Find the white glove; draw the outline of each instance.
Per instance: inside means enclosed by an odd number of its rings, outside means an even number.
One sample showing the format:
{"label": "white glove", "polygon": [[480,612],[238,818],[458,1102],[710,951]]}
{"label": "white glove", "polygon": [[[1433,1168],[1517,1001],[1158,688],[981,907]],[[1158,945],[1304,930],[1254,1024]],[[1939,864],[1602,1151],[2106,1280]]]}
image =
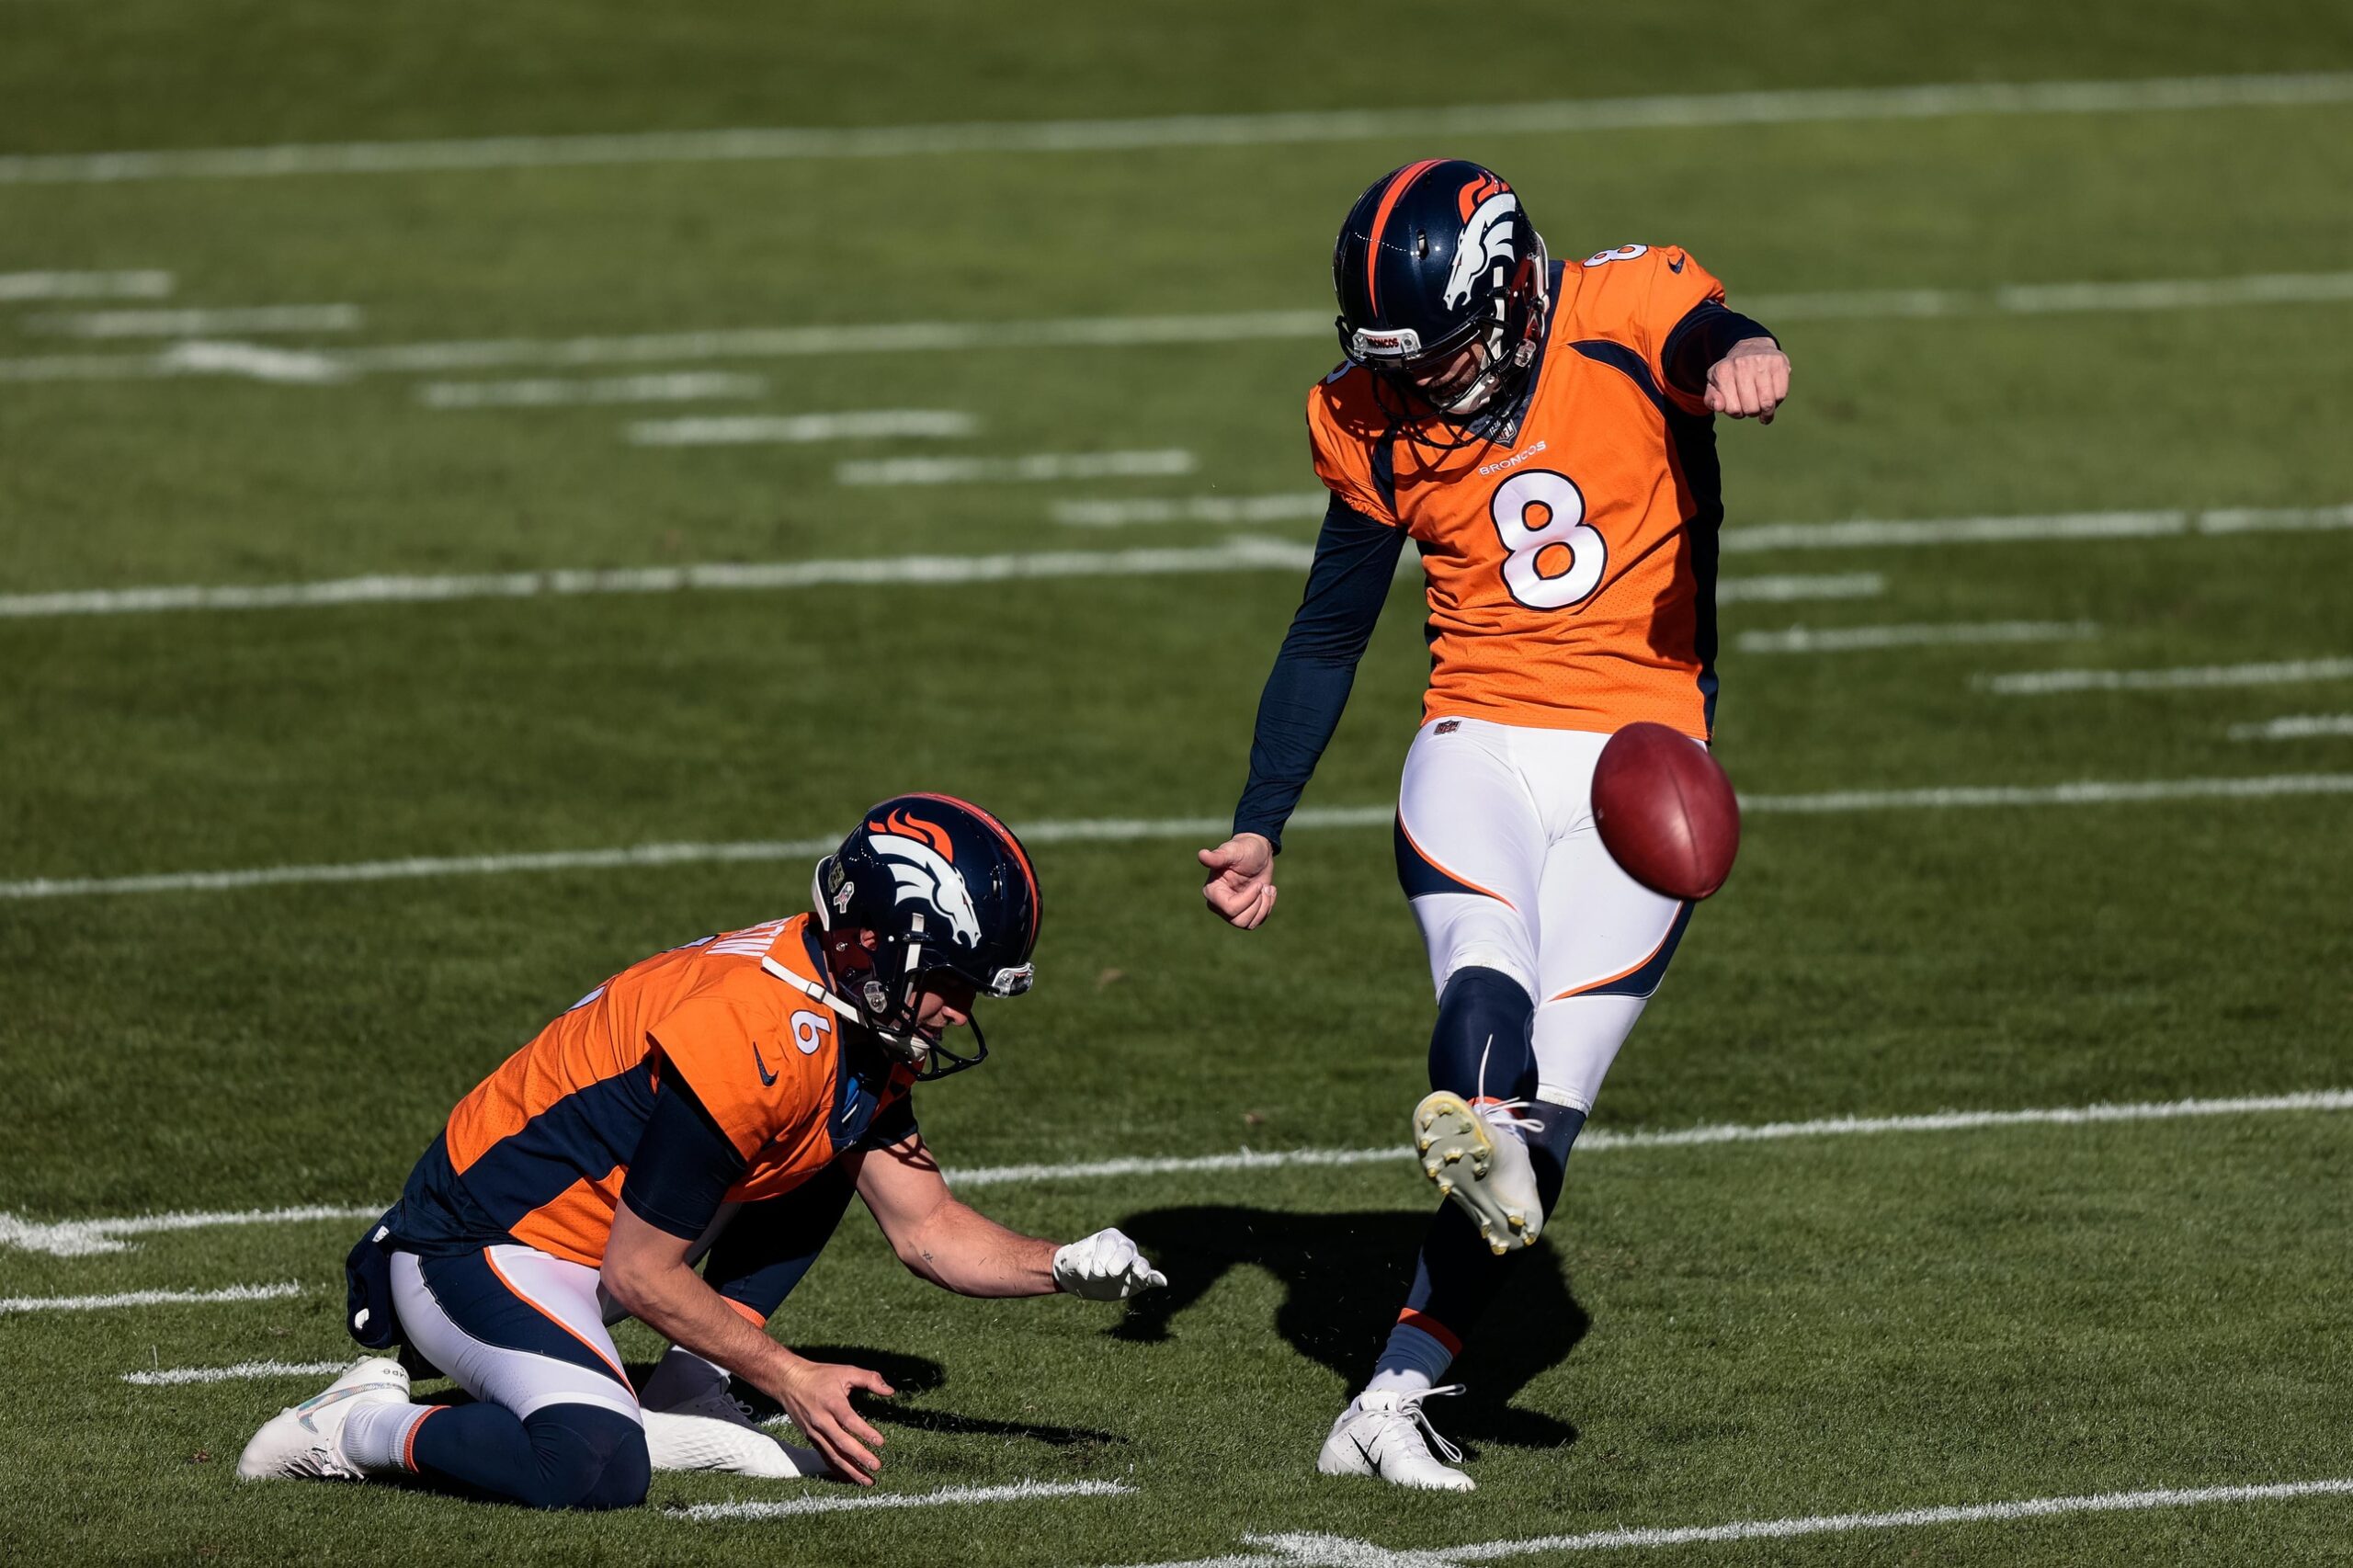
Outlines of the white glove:
{"label": "white glove", "polygon": [[1149,1264],[1131,1239],[1115,1228],[1107,1229],[1060,1248],[1053,1256],[1051,1273],[1059,1290],[1090,1300],[1119,1301],[1167,1283],[1165,1277]]}

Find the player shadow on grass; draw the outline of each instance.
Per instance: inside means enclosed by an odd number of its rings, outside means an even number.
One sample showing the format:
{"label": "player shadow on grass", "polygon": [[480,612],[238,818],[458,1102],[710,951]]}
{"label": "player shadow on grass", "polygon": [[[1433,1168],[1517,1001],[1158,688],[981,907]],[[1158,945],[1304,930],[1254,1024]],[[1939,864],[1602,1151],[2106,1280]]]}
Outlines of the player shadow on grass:
{"label": "player shadow on grass", "polygon": [[[1125,1444],[1129,1439],[1117,1433],[1049,1424],[1009,1421],[968,1415],[859,1396],[858,1411],[875,1424],[938,1434],[1026,1438],[1063,1449],[1094,1449]],[[931,1393],[948,1381],[944,1368],[929,1358],[898,1352],[847,1346],[795,1345],[795,1353],[812,1360],[862,1366],[881,1372],[901,1397]],[[751,1408],[755,1419],[765,1422],[783,1413],[774,1400],[738,1380],[732,1384],[733,1392]],[[632,1381],[642,1387],[654,1364],[629,1366]],[[788,1430],[786,1440],[799,1440]]]}
{"label": "player shadow on grass", "polygon": [[[1299,1353],[1332,1369],[1351,1388],[1361,1386],[1396,1317],[1431,1215],[1428,1210],[1305,1213],[1223,1206],[1193,1206],[1143,1211],[1120,1222],[1168,1277],[1169,1286],[1137,1298],[1112,1335],[1130,1342],[1156,1343],[1177,1336],[1176,1319],[1236,1266],[1252,1265],[1272,1273],[1287,1288],[1274,1327]],[[1576,1441],[1577,1428],[1556,1416],[1510,1406],[1510,1400],[1530,1381],[1563,1359],[1590,1327],[1590,1318],[1573,1298],[1550,1240],[1540,1241],[1490,1310],[1448,1378],[1466,1384],[1466,1392],[1437,1412],[1448,1435],[1520,1447],[1560,1447]]]}

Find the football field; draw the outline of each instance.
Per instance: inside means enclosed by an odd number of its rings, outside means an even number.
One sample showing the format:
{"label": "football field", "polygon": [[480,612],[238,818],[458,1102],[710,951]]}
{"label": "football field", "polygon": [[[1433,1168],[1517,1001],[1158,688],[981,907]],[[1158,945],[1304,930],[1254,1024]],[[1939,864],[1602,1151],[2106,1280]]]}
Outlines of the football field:
{"label": "football field", "polygon": [[[1484,1562],[2057,1564],[2345,1561],[2353,1502],[2353,12],[2297,1],[1674,7],[992,4],[258,6],[237,0],[0,0],[0,1553],[13,1562],[665,1562],[1412,1568]],[[1745,798],[1744,851],[1612,1071],[1553,1221],[1430,1414],[1471,1454],[1476,1494],[1417,1494],[1313,1474],[1315,1449],[1393,1319],[1432,1197],[1404,1154],[1432,1015],[1427,967],[1392,871],[1389,810],[1427,670],[1417,572],[1404,574],[1279,863],[1280,909],[1248,935],[1205,913],[1192,851],[1222,837],[1321,512],[1300,403],[1335,359],[1328,256],[1348,201],[1386,169],[1430,154],[1478,158],[1511,178],[1558,259],[1636,242],[1686,244],[1790,351],[1794,397],[1774,426],[1719,425],[1726,491],[1717,752]],[[877,1366],[898,1385],[877,1490],[667,1473],[630,1514],[547,1517],[395,1489],[235,1483],[245,1437],[347,1361],[341,1259],[466,1090],[582,991],[648,952],[802,908],[813,858],[871,801],[909,789],[969,796],[1025,835],[1044,885],[1037,990],[989,1011],[989,1064],[915,1095],[925,1135],[978,1208],[1037,1234],[1125,1228],[1172,1279],[1130,1305],[959,1300],[915,1279],[856,1216],[773,1325],[794,1349]]]}

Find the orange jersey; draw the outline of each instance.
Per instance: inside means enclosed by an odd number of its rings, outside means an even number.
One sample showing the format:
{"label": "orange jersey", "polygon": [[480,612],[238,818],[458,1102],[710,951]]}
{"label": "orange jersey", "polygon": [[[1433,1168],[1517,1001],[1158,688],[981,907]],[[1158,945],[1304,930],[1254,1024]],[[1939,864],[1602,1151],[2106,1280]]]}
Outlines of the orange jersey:
{"label": "orange jersey", "polygon": [[1350,508],[1375,521],[1404,528],[1419,548],[1427,578],[1432,667],[1424,717],[1471,717],[1525,726],[1610,732],[1634,721],[1654,721],[1705,740],[1713,711],[1715,529],[1722,517],[1711,423],[1700,401],[1669,386],[1663,358],[1667,334],[1696,305],[1723,299],[1722,286],[1680,248],[1630,245],[1554,269],[1541,355],[1520,411],[1501,410],[1502,426],[1449,452],[1412,437],[1392,416],[1398,400],[1360,366],[1347,364],[1310,392],[1306,411],[1318,477]]}
{"label": "orange jersey", "polygon": [[600,1263],[628,1167],[663,1079],[673,1074],[691,1090],[748,1166],[726,1199],[751,1201],[789,1192],[874,1133],[894,1142],[914,1130],[905,1104],[913,1073],[841,1038],[837,1019],[824,1006],[764,967],[764,960],[820,985],[825,977],[812,916],[801,915],[691,943],[626,968],[563,1014],[461,1099],[411,1179],[392,1229],[420,1253],[513,1241],[592,1267]]}

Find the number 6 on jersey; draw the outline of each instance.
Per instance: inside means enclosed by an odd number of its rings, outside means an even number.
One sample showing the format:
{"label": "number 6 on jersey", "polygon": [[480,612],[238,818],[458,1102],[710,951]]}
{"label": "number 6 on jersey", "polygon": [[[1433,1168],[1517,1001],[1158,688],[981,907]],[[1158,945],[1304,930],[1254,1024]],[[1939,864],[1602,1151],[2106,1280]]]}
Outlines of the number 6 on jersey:
{"label": "number 6 on jersey", "polygon": [[1575,607],[1591,597],[1602,583],[1607,562],[1607,544],[1598,531],[1585,522],[1585,504],[1581,491],[1566,475],[1537,469],[1515,476],[1497,486],[1490,503],[1491,518],[1507,554],[1502,571],[1512,598],[1528,608],[1549,610]]}

